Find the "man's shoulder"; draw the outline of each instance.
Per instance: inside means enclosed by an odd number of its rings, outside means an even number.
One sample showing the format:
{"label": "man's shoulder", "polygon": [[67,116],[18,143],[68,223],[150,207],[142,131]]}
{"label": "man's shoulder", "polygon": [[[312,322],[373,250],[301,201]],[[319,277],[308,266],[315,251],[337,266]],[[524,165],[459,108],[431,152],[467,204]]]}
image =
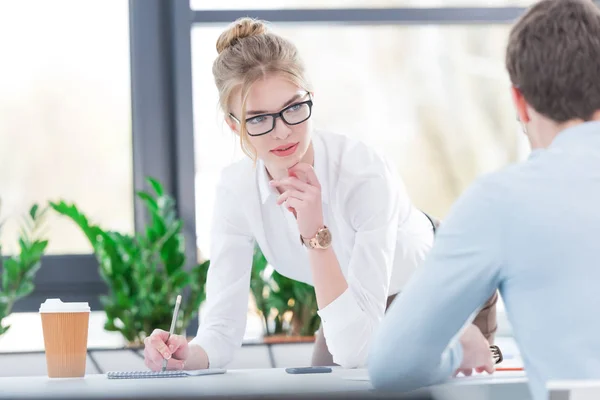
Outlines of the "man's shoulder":
{"label": "man's shoulder", "polygon": [[530,186],[531,182],[537,180],[539,176],[539,166],[536,160],[528,160],[508,165],[496,171],[485,173],[473,182],[477,185],[478,190],[491,191],[501,193],[506,196],[522,192],[523,187]]}
{"label": "man's shoulder", "polygon": [[452,208],[459,208],[464,211],[469,210],[468,214],[473,215],[481,213],[501,219],[509,217],[521,206],[532,201],[530,192],[535,190],[538,173],[535,167],[528,162],[522,162],[504,167],[496,171],[483,174],[474,180],[463,192],[454,204]]}

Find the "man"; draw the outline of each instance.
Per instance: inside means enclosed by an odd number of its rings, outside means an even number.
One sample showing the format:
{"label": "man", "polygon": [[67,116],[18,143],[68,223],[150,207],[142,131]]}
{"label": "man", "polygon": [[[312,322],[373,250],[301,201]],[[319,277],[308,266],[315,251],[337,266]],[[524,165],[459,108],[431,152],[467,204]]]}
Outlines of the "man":
{"label": "man", "polygon": [[494,372],[487,340],[470,324],[478,306],[499,288],[521,353],[533,396],[537,400],[546,399],[545,382],[554,379],[600,378],[600,319],[596,314],[600,306],[600,9],[590,0],[544,0],[531,7],[511,30],[505,62],[512,82],[511,92],[518,115],[534,151],[528,161],[479,179],[457,202],[440,228],[434,246],[425,262],[390,308],[373,342],[369,362],[371,381],[377,389],[407,391],[444,381],[460,370],[470,375],[472,370]]}

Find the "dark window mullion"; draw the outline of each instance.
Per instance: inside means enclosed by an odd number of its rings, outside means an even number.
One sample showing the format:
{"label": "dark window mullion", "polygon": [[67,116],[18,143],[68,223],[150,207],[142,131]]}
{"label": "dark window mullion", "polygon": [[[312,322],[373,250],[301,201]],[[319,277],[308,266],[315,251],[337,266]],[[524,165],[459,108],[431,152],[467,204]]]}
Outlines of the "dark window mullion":
{"label": "dark window mullion", "polygon": [[193,11],[193,24],[224,23],[229,23],[240,17],[248,16],[265,20],[275,23],[334,23],[380,25],[417,25],[433,24],[437,25],[450,24],[464,25],[477,24],[505,24],[513,22],[526,10],[522,7],[451,7],[446,8],[380,8],[358,9],[279,9],[275,10],[257,9],[233,10],[199,10]]}

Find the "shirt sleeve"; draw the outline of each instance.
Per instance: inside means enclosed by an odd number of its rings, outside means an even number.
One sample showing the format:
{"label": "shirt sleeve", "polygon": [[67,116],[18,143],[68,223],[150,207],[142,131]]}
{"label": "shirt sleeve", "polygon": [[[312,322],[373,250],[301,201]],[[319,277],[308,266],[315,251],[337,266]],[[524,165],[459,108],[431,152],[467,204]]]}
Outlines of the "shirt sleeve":
{"label": "shirt sleeve", "polygon": [[254,240],[238,199],[232,191],[226,187],[223,180],[218,184],[211,231],[211,261],[207,276],[206,289],[206,300],[197,335],[190,343],[199,345],[207,352],[210,368],[222,368],[232,360],[235,352],[241,346],[246,327]]}
{"label": "shirt sleeve", "polygon": [[375,328],[383,317],[385,311],[394,256],[400,210],[404,194],[400,195],[399,186],[390,176],[380,175],[362,180],[344,195],[343,210],[349,223],[355,231],[354,241],[346,277],[348,287],[346,291],[331,303],[319,311],[323,332],[334,362],[346,368],[363,367],[366,363],[370,339]]}
{"label": "shirt sleeve", "polygon": [[458,340],[462,328],[469,324],[477,311],[496,290],[500,281],[501,249],[503,210],[498,207],[497,199],[504,196],[499,190],[480,182],[473,185],[457,202],[440,228],[433,247],[422,267],[418,269],[404,290],[391,306],[372,343],[368,367],[371,380],[375,388],[403,392],[438,383],[450,378],[462,362],[462,348]]}

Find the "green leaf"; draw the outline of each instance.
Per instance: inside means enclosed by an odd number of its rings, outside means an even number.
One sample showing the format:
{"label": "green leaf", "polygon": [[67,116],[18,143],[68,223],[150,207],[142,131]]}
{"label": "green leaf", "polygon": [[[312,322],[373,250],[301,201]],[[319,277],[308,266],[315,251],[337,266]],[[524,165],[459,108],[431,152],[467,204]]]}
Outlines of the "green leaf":
{"label": "green leaf", "polygon": [[3,265],[4,270],[3,273],[3,291],[9,291],[12,286],[18,284],[19,274],[19,262],[13,257],[6,259]]}
{"label": "green leaf", "polygon": [[34,220],[36,219],[36,215],[39,208],[40,207],[36,204],[32,206],[29,212],[29,214],[32,220]]}
{"label": "green leaf", "polygon": [[9,276],[4,269],[2,276],[2,291],[7,292],[9,291],[11,281]]}
{"label": "green leaf", "polygon": [[19,238],[18,241],[18,242],[21,252],[27,252],[28,246],[23,238]]}
{"label": "green leaf", "polygon": [[48,240],[45,240],[41,241],[34,241],[31,247],[31,253],[35,255],[36,258],[41,258],[47,247],[49,242]]}
{"label": "green leaf", "polygon": [[114,321],[115,320],[110,319],[105,322],[104,329],[108,331],[118,331],[119,329],[115,326]]}
{"label": "green leaf", "polygon": [[183,288],[189,284],[190,280],[190,275],[186,272],[188,271],[180,270],[171,275],[169,280],[170,284],[172,290],[174,290],[178,292],[182,290]]}
{"label": "green leaf", "polygon": [[82,231],[88,239],[92,247],[96,247],[96,242],[98,238],[98,234],[99,228],[95,226],[90,224],[87,217],[74,205],[69,205],[63,201],[57,202],[59,203],[50,202],[50,207],[60,214],[61,214],[71,219]]}
{"label": "green leaf", "polygon": [[158,206],[156,201],[151,195],[146,192],[142,191],[139,191],[135,194],[142,200],[146,206],[151,212],[154,212],[158,211]]}
{"label": "green leaf", "polygon": [[7,332],[9,330],[10,326],[11,325],[6,325],[8,326],[0,326],[0,336]]}
{"label": "green leaf", "polygon": [[154,178],[148,176],[147,181],[152,187],[155,192],[156,192],[157,196],[162,196],[164,195],[164,191],[163,187],[160,183],[159,181]]}
{"label": "green leaf", "polygon": [[36,263],[30,264],[26,271],[24,278],[33,281],[34,278],[41,266],[41,261],[37,261]]}
{"label": "green leaf", "polygon": [[34,289],[34,285],[33,282],[23,282],[21,286],[16,290],[16,299],[19,299],[24,297],[32,293]]}

